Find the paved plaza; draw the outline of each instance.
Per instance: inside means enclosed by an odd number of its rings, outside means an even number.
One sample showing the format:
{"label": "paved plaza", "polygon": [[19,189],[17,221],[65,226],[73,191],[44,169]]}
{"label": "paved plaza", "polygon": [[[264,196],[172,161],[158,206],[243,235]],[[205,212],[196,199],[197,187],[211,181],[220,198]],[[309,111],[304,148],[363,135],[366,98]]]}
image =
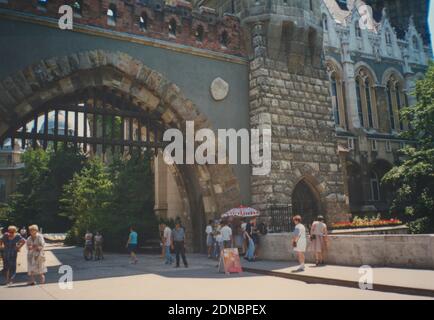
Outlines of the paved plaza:
{"label": "paved plaza", "polygon": [[[26,267],[25,250],[19,254],[19,271],[15,284],[9,287],[0,286],[0,299],[166,299],[173,300],[188,299],[245,299],[249,300],[264,299],[427,299],[425,297],[356,289],[330,285],[316,284],[247,272],[240,274],[225,275],[217,271],[216,262],[201,255],[188,255],[190,267],[177,269],[172,266],[166,266],[158,255],[140,255],[138,265],[129,264],[127,255],[117,254],[106,254],[105,261],[83,261],[81,248],[49,245],[46,252],[48,271],[46,285],[27,287],[25,271]],[[391,269],[375,269],[374,281],[381,278],[383,282],[434,289],[434,271]],[[358,279],[358,268],[331,266],[317,268],[307,265],[306,274],[324,277],[339,277],[352,280]],[[62,290],[58,283],[60,275],[58,271],[61,265],[70,265],[73,271],[73,289]],[[245,267],[258,269],[291,272],[287,263],[265,262],[247,263],[243,261]]]}

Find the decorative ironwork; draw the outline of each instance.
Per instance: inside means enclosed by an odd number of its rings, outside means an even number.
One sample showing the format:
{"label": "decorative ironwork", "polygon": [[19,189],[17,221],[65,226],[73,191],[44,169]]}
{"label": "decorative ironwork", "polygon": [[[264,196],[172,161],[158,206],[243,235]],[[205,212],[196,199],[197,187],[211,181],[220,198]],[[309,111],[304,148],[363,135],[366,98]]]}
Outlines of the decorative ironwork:
{"label": "decorative ironwork", "polygon": [[106,155],[107,149],[111,149],[112,155],[116,152],[124,153],[126,148],[131,152],[134,148],[144,150],[154,149],[155,153],[166,146],[167,142],[162,141],[164,126],[159,117],[134,104],[132,100],[115,91],[103,87],[90,89],[71,96],[67,96],[54,100],[40,108],[35,112],[24,119],[20,120],[17,125],[0,138],[0,149],[4,146],[5,142],[9,142],[13,150],[18,143],[22,149],[42,147],[44,150],[51,146],[56,151],[59,144],[64,146],[71,145],[82,150],[86,153]]}
{"label": "decorative ironwork", "polygon": [[269,224],[268,228],[270,233],[288,233],[292,231],[294,227],[292,220],[292,211],[290,205],[286,206],[275,206],[268,208],[267,213],[268,218],[269,216]]}

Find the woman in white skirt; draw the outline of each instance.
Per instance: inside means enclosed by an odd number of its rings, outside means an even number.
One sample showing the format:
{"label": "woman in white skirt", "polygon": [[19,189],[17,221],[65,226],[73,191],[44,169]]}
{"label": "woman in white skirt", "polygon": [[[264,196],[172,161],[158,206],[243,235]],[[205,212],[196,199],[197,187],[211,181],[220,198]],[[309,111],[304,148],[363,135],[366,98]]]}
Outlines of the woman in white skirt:
{"label": "woman in white skirt", "polygon": [[293,221],[295,225],[295,228],[292,239],[292,245],[294,250],[297,254],[299,265],[296,270],[297,271],[299,272],[304,271],[305,267],[305,255],[307,243],[306,235],[306,231],[305,226],[300,222],[302,221],[301,216],[297,215],[293,217]]}
{"label": "woman in white skirt", "polygon": [[45,264],[45,256],[44,252],[45,242],[43,236],[39,233],[39,229],[37,225],[33,225],[29,227],[30,235],[27,240],[27,248],[28,252],[27,256],[29,280],[28,285],[35,285],[35,276],[40,276],[40,284],[45,283],[45,274],[47,271]]}

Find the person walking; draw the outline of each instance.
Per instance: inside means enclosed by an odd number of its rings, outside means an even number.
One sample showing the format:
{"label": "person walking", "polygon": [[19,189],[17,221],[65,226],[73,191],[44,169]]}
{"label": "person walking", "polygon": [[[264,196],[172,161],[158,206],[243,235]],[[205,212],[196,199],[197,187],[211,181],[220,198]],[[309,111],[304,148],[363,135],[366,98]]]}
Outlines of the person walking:
{"label": "person walking", "polygon": [[180,256],[181,256],[185,267],[188,268],[188,265],[187,260],[185,254],[185,231],[180,222],[178,220],[175,227],[172,231],[172,235],[173,247],[175,252],[176,258],[176,268],[179,268],[180,264]]}
{"label": "person walking", "polygon": [[297,254],[297,256],[299,264],[298,268],[294,271],[299,272],[300,272],[304,271],[305,267],[305,254],[307,242],[306,235],[306,231],[305,227],[302,223],[301,224],[302,220],[301,216],[297,215],[293,217],[293,221],[295,225],[295,228],[294,233],[292,239],[292,245],[294,250]]}
{"label": "person walking", "polygon": [[18,253],[22,247],[26,242],[17,232],[17,228],[14,226],[9,226],[7,232],[3,236],[0,241],[0,245],[4,246],[3,257],[4,272],[6,280],[6,285],[11,284],[16,276],[17,258]]}
{"label": "person walking", "polygon": [[85,242],[84,249],[84,257],[86,261],[92,260],[93,258],[93,235],[90,231],[86,231],[85,237],[84,238]]}
{"label": "person walking", "polygon": [[320,215],[313,223],[311,229],[311,245],[315,255],[316,262],[316,266],[324,265],[324,260],[327,248],[327,239],[328,235],[327,226],[324,222],[324,217]]}
{"label": "person walking", "polygon": [[[246,227],[246,231],[244,231],[244,236],[248,244],[246,254],[244,258],[251,262],[255,260],[255,244],[251,233],[249,235],[249,233]],[[251,229],[250,227],[250,233],[251,231]]]}
{"label": "person walking", "polygon": [[47,271],[45,264],[45,256],[44,252],[45,242],[43,236],[39,233],[39,229],[37,225],[30,225],[29,228],[30,235],[27,240],[27,254],[28,274],[29,278],[28,285],[36,285],[35,276],[39,276],[40,280],[40,284],[45,284],[45,274]]}
{"label": "person walking", "polygon": [[126,247],[130,255],[130,263],[133,264],[137,264],[138,260],[137,255],[136,257],[138,242],[138,235],[133,226],[131,226],[130,229],[130,231]]}
{"label": "person walking", "polygon": [[213,221],[211,220],[209,220],[208,225],[207,225],[205,230],[206,236],[207,249],[208,254],[208,258],[211,258],[212,256],[212,251],[214,242],[213,233]]}
{"label": "person walking", "polygon": [[165,264],[172,264],[173,262],[173,258],[171,254],[172,238],[172,230],[164,223],[162,223],[161,227],[163,231],[162,244],[163,242],[163,248],[165,255]]}
{"label": "person walking", "polygon": [[100,232],[96,232],[96,234],[94,238],[95,254],[95,260],[104,260],[103,249],[103,242],[104,240],[102,235]]}
{"label": "person walking", "polygon": [[222,238],[223,242],[223,246],[226,250],[226,248],[230,248],[232,247],[233,237],[232,229],[229,226],[227,221],[224,221],[222,222],[223,226],[220,231]]}

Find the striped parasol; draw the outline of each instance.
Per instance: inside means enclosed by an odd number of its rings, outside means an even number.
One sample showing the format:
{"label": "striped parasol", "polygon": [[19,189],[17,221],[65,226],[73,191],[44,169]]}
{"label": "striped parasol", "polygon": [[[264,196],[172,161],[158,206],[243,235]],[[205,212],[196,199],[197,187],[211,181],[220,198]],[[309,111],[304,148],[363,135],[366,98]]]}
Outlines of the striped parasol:
{"label": "striped parasol", "polygon": [[256,210],[256,209],[249,207],[242,206],[235,208],[233,208],[222,215],[222,218],[235,217],[252,217],[259,216],[259,211]]}

